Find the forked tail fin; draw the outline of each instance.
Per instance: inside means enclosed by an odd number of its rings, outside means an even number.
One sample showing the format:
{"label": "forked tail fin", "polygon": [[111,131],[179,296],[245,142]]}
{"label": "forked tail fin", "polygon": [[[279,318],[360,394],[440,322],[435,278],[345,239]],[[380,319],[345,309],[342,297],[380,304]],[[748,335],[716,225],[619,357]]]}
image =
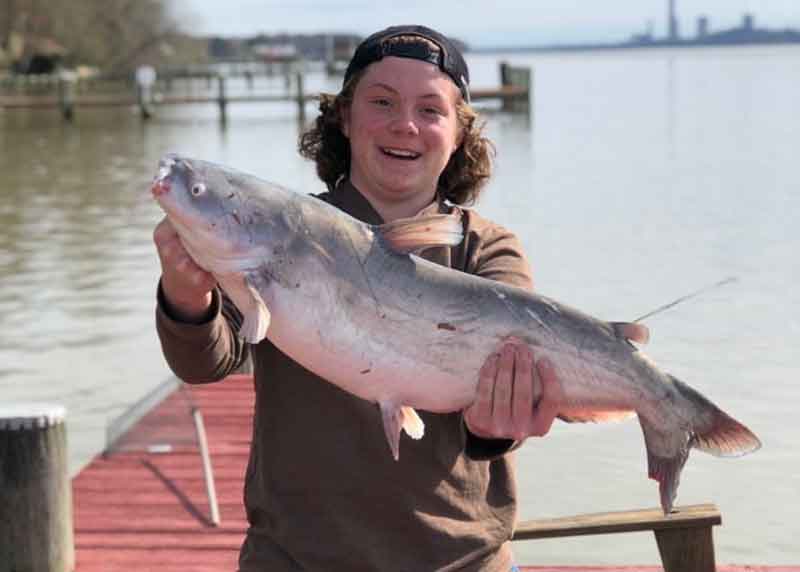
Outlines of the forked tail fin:
{"label": "forked tail fin", "polygon": [[692,427],[687,430],[674,430],[670,432],[651,424],[640,416],[640,421],[643,431],[647,450],[648,468],[648,476],[652,479],[658,481],[661,506],[665,514],[671,511],[676,497],[681,472],[692,447],[717,456],[740,456],[758,449],[761,445],[759,439],[746,427],[728,415],[697,391],[674,377],[669,376],[678,392],[701,412],[693,421]]}
{"label": "forked tail fin", "polygon": [[696,390],[672,376],[669,376],[678,391],[687,399],[699,406],[704,410],[703,422],[695,425],[691,446],[713,455],[721,457],[730,457],[739,456],[755,451],[761,447],[761,442],[752,431],[720,409],[704,396]]}

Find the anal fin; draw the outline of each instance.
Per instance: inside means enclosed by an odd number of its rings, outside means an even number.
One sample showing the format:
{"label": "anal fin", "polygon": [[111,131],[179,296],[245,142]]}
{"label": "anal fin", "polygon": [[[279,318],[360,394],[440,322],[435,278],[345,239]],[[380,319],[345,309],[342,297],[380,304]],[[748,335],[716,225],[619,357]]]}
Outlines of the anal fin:
{"label": "anal fin", "polygon": [[578,422],[582,423],[589,422],[594,423],[623,421],[636,417],[636,411],[628,409],[621,409],[617,410],[613,409],[601,410],[574,408],[559,408],[558,418],[565,422],[572,423]]}
{"label": "anal fin", "polygon": [[398,406],[390,402],[384,401],[379,403],[382,415],[383,424],[386,437],[394,459],[399,461],[399,446],[401,430],[404,430],[408,435],[414,439],[420,439],[424,434],[424,423],[413,408],[406,406]]}

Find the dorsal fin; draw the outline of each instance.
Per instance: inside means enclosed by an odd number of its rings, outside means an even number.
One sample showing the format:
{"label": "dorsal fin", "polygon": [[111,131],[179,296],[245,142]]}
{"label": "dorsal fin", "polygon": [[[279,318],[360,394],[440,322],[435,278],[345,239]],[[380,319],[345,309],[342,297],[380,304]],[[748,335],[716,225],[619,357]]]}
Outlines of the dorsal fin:
{"label": "dorsal fin", "polygon": [[640,344],[645,344],[649,341],[650,335],[648,327],[642,324],[633,322],[611,322],[611,325],[618,337],[636,342]]}
{"label": "dorsal fin", "polygon": [[387,243],[393,251],[403,254],[417,252],[427,248],[438,246],[456,246],[463,240],[463,230],[460,215],[437,214],[411,218],[399,219],[376,227],[376,231]]}

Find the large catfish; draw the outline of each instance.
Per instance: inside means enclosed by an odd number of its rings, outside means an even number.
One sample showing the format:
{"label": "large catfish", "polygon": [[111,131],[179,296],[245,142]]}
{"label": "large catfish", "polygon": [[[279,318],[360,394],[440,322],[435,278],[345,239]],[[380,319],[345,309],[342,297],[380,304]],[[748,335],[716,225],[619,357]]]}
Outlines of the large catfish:
{"label": "large catfish", "polygon": [[459,244],[463,237],[459,217],[443,215],[405,219],[378,226],[368,225],[315,198],[286,190],[256,177],[207,162],[170,155],[163,157],[152,191],[194,261],[214,276],[245,317],[239,335],[253,344],[266,338],[301,365],[344,390],[380,405],[385,432],[393,455],[398,458],[401,428],[412,437],[422,438],[424,427],[414,408],[440,413],[462,410],[475,400],[479,370],[486,357],[511,336],[533,346],[537,357],[551,360],[565,394],[558,415],[566,421],[601,421],[637,414],[644,434],[650,477],[659,482],[661,506],[666,514],[672,508],[682,468],[692,447],[719,456],[734,456],[756,450],[761,444],[754,434],[691,387],[662,371],[629,341],[646,341],[646,327],[606,322],[529,291],[449,269],[423,260],[413,253],[430,246]]}

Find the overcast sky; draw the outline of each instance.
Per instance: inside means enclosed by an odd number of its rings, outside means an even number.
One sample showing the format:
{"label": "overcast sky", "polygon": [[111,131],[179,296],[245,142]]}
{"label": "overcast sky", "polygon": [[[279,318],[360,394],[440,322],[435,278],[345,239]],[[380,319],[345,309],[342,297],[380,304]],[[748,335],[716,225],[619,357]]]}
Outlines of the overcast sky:
{"label": "overcast sky", "polygon": [[[352,32],[364,35],[387,26],[400,23],[418,23],[427,25],[476,45],[542,44],[556,42],[624,40],[633,33],[644,31],[649,23],[657,36],[663,35],[666,28],[667,0],[398,0],[378,2],[371,0],[172,0],[186,31],[227,36],[246,36],[264,32]],[[755,14],[756,26],[772,28],[800,27],[800,0],[676,0],[681,33],[694,35],[696,18],[701,14],[709,17],[712,30],[738,26],[744,12]]]}

